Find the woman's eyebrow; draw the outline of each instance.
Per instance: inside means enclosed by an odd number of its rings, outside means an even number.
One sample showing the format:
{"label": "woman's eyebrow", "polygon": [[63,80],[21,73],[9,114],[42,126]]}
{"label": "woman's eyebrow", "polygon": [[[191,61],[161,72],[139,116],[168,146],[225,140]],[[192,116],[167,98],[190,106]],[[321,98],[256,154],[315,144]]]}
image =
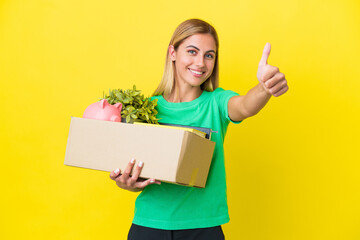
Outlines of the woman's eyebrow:
{"label": "woman's eyebrow", "polygon": [[[197,47],[192,45],[189,45],[185,48],[194,48],[199,51],[201,50]],[[208,52],[207,50],[207,54],[209,52],[212,52],[216,54],[217,53],[213,50],[209,50]]]}

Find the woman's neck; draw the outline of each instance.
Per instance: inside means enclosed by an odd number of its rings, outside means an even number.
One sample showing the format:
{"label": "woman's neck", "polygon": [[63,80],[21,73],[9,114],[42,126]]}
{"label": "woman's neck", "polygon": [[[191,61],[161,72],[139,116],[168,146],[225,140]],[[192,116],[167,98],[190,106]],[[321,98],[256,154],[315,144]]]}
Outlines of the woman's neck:
{"label": "woman's neck", "polygon": [[166,99],[168,102],[189,102],[194,100],[201,96],[203,90],[199,87],[186,86],[180,87],[177,83],[173,91],[172,92]]}

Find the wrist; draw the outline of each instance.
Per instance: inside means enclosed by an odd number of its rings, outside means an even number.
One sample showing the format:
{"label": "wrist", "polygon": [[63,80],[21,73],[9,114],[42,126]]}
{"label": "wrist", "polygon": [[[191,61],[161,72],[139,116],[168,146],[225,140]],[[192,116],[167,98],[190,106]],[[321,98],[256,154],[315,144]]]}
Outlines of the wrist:
{"label": "wrist", "polygon": [[260,94],[264,96],[265,97],[266,97],[270,98],[272,95],[268,90],[263,83],[259,82],[258,87],[259,90],[258,90]]}

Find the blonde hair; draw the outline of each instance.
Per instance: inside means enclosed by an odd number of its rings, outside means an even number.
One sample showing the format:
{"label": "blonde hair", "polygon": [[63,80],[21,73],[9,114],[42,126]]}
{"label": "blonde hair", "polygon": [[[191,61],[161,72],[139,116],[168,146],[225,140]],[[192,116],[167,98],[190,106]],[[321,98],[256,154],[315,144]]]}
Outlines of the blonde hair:
{"label": "blonde hair", "polygon": [[[218,53],[219,43],[217,34],[215,29],[208,23],[202,20],[198,19],[190,19],[181,23],[176,29],[170,41],[169,46],[173,44],[175,51],[176,51],[181,43],[187,38],[193,35],[198,34],[208,34],[212,35],[215,41],[216,47],[216,56],[213,71],[209,78],[201,85],[201,90],[211,91],[215,90],[218,86],[218,72],[219,74],[218,65]],[[175,78],[175,63],[171,59],[169,49],[167,49],[166,61],[163,75],[162,79],[156,90],[154,91],[153,96],[163,95],[167,97],[171,94],[174,88]]]}

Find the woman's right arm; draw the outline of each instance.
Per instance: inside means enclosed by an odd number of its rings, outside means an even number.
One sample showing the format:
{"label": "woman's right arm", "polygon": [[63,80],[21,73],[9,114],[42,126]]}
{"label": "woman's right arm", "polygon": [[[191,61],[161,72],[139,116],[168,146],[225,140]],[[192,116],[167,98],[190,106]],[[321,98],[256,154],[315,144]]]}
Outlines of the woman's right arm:
{"label": "woman's right arm", "polygon": [[156,179],[151,179],[143,180],[139,179],[139,176],[143,167],[143,162],[139,162],[135,168],[131,177],[130,174],[132,170],[135,165],[135,159],[132,159],[128,164],[123,173],[121,175],[121,171],[122,170],[118,169],[115,170],[110,173],[110,178],[116,182],[117,186],[123,189],[128,190],[133,192],[137,192],[141,191],[147,186],[151,184],[161,184],[161,182],[154,180]]}

